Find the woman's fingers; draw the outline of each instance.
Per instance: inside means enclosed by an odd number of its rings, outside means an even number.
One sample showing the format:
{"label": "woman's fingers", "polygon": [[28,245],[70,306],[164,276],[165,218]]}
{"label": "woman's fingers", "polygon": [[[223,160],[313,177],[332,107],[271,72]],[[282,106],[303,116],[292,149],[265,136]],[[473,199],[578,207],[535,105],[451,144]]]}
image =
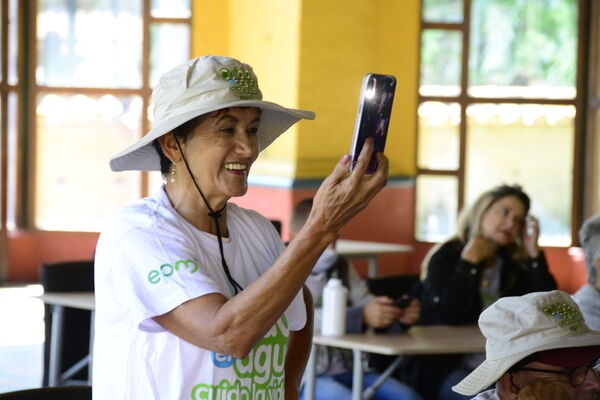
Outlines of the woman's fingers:
{"label": "woman's fingers", "polygon": [[326,178],[334,182],[338,182],[342,180],[347,176],[349,168],[351,158],[349,154],[345,154],[338,162],[335,167],[331,174]]}
{"label": "woman's fingers", "polygon": [[368,139],[363,147],[352,173],[348,174],[350,161],[349,156],[344,156],[338,163],[332,172],[324,181],[315,196],[310,219],[314,221],[319,230],[335,233],[354,216],[368,205],[372,198],[387,184],[388,159],[381,154],[376,154],[380,164],[373,175],[365,175],[373,149],[372,139]]}
{"label": "woman's fingers", "polygon": [[404,309],[404,312],[400,320],[403,323],[411,325],[415,323],[418,319],[420,315],[420,303],[417,299],[413,299],[408,307]]}
{"label": "woman's fingers", "polygon": [[351,179],[355,181],[360,180],[367,170],[368,166],[369,166],[374,146],[373,139],[369,137],[365,141],[362,148],[352,172]]}
{"label": "woman's fingers", "polygon": [[366,324],[375,328],[384,328],[389,326],[396,321],[402,316],[402,310],[394,306],[392,299],[385,297],[375,297],[363,310],[364,319]]}
{"label": "woman's fingers", "polygon": [[384,318],[389,319],[396,320],[402,316],[403,312],[403,310],[393,305],[383,305],[382,303],[380,310],[380,311]]}
{"label": "woman's fingers", "polygon": [[[361,168],[355,168],[349,178],[351,189],[356,191],[358,194],[357,198],[363,200],[363,208],[366,207],[371,200],[387,183],[389,164],[388,158],[381,153],[377,153],[376,155],[378,162],[377,168],[373,174],[367,175],[364,173],[369,163],[370,158],[361,160],[366,164],[361,164]],[[364,150],[361,154],[361,157],[365,155]]]}
{"label": "woman's fingers", "polygon": [[366,186],[370,189],[376,189],[378,193],[387,183],[388,174],[389,166],[389,161],[387,157],[381,153],[377,153],[378,166],[375,172],[368,178],[366,182]]}
{"label": "woman's fingers", "polygon": [[377,169],[371,174],[366,176],[366,172],[370,164],[374,149],[373,138],[367,138],[360,153],[352,172],[350,178],[355,184],[358,184],[366,179],[369,182],[373,185],[379,183],[383,177],[387,181],[388,169],[388,162],[386,157],[381,153],[374,154],[378,162]]}

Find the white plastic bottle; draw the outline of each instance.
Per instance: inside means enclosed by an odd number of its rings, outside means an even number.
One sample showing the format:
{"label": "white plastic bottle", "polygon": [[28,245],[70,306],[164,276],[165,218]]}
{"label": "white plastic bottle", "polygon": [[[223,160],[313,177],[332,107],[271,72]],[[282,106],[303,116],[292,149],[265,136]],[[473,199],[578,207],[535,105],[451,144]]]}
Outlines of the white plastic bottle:
{"label": "white plastic bottle", "polygon": [[335,278],[331,278],[323,289],[322,304],[322,318],[321,333],[325,336],[337,336],[345,334],[346,316],[347,294],[347,290],[343,285],[340,279]]}

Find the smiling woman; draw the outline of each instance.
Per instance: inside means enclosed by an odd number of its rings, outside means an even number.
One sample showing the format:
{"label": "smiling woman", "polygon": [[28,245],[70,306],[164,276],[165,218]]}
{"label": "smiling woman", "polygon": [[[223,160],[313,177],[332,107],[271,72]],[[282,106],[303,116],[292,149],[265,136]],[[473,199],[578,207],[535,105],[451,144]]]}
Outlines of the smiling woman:
{"label": "smiling woman", "polygon": [[[258,156],[258,142],[257,133],[260,120],[259,109],[234,107],[217,111],[192,120],[186,125],[152,142],[161,158],[161,171],[164,176],[170,175],[167,192],[190,187],[192,177],[196,178],[198,186],[222,198],[208,199],[209,204],[216,204],[216,209],[221,209],[226,198],[244,195],[247,189],[247,176],[251,166]],[[177,179],[178,171],[183,171],[189,168],[192,174],[179,173],[181,177]]]}
{"label": "smiling woman", "polygon": [[253,211],[228,203],[229,199],[246,194],[248,174],[259,153],[298,120],[315,118],[313,112],[289,109],[263,101],[256,77],[249,66],[231,58],[207,56],[188,61],[163,75],[154,93],[154,128],[141,139],[110,160],[112,170],[161,170],[166,182],[153,196],[139,200],[114,216],[100,236],[96,254],[96,324],[94,366],[94,396],[100,398],[166,398],[171,399],[205,397],[263,398],[268,393],[276,398],[296,399],[309,351],[312,331],[312,304],[309,293],[301,288],[320,253],[337,237],[342,226],[365,206],[385,184],[387,177],[387,159],[380,153],[378,170],[366,179],[365,173],[373,148],[372,142],[367,142],[352,174],[348,174],[350,157],[344,156],[316,194],[313,210],[303,229],[286,248],[270,221]]}

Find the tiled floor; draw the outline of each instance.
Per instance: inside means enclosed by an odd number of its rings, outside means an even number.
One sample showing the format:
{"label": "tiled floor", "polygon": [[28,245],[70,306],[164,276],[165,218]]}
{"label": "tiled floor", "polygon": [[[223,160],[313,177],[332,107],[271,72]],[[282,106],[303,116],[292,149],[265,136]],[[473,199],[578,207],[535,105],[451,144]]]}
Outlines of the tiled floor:
{"label": "tiled floor", "polygon": [[43,356],[44,328],[43,316],[44,310],[42,301],[33,297],[42,294],[42,287],[37,284],[17,287],[0,287],[0,393],[16,390],[41,387]]}

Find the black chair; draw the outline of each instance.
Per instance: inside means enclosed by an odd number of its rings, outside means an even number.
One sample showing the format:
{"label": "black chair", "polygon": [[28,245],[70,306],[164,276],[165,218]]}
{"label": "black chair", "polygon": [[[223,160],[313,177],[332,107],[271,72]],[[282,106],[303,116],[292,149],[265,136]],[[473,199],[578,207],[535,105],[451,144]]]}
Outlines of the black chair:
{"label": "black chair", "polygon": [[[51,263],[42,265],[40,269],[40,281],[46,293],[55,292],[69,292],[94,291],[94,275],[93,260],[87,261],[78,261]],[[64,311],[64,325],[62,341],[61,364],[58,368],[62,373],[89,354],[91,311],[67,308]],[[43,386],[48,386],[49,359],[51,335],[52,315],[50,306],[45,304],[45,313],[44,317],[45,327],[44,364]],[[75,382],[86,382],[88,378],[87,369],[85,368],[70,377]]]}
{"label": "black chair", "polygon": [[92,400],[92,390],[91,386],[64,386],[62,387],[51,387],[16,391],[0,394],[0,400]]}

